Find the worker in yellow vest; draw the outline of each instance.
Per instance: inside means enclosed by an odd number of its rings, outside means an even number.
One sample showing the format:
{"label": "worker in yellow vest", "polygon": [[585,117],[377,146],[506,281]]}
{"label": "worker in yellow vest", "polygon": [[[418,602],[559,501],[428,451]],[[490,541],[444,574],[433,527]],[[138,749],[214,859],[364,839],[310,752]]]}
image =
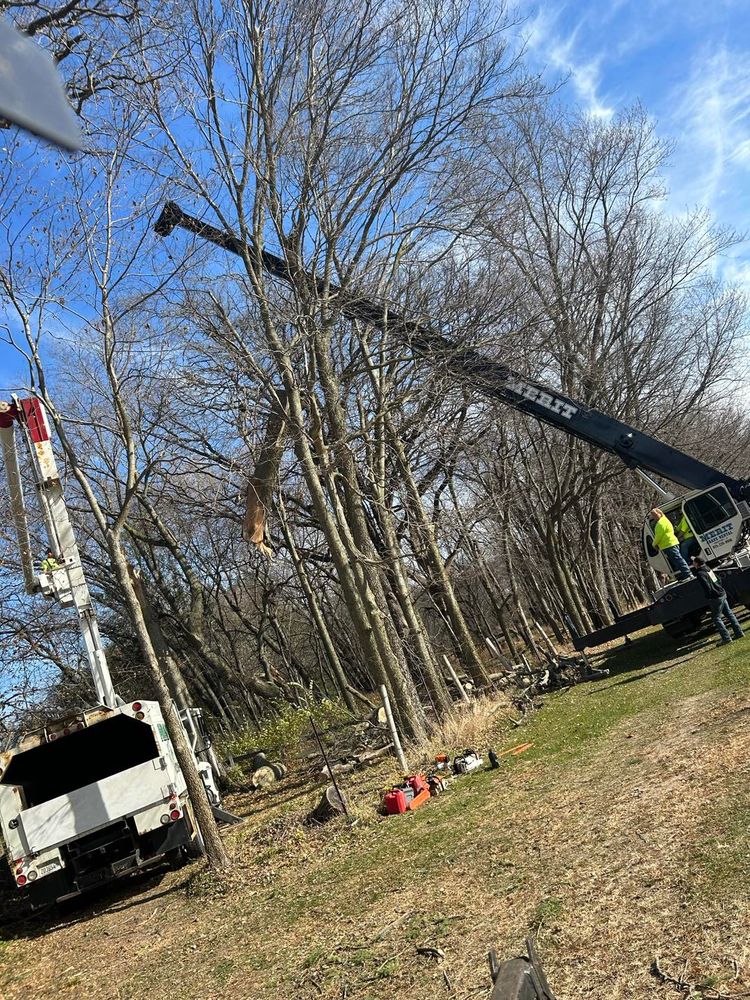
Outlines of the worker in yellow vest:
{"label": "worker in yellow vest", "polygon": [[41,564],[41,571],[45,573],[50,573],[60,568],[60,564],[52,550],[48,550],[46,557]]}
{"label": "worker in yellow vest", "polygon": [[682,556],[688,564],[693,555],[699,554],[700,548],[696,542],[694,534],[683,511],[681,519],[677,524],[675,530],[679,542],[680,552]]}
{"label": "worker in yellow vest", "polygon": [[679,541],[673,524],[660,508],[653,508],[650,514],[650,519],[654,537],[654,547],[663,553],[671,568],[675,573],[679,581],[693,579],[689,566],[680,551]]}

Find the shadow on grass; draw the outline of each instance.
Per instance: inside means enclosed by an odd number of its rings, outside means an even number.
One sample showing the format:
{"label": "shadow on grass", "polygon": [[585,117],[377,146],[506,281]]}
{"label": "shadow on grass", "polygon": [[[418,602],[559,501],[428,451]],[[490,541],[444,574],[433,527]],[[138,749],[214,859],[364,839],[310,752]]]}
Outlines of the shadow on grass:
{"label": "shadow on grass", "polygon": [[715,634],[712,630],[706,629],[695,635],[678,640],[673,639],[663,631],[652,632],[642,637],[597,655],[593,664],[596,669],[608,669],[612,678],[633,671],[640,671],[643,677],[648,676],[644,668],[663,665],[660,669],[667,670],[684,663],[705,652],[712,647]]}
{"label": "shadow on grass", "polygon": [[[698,654],[708,651],[718,639],[718,635],[711,622],[707,622],[697,633],[676,639],[670,637],[667,632],[660,628],[655,629],[643,635],[633,637],[617,646],[602,652],[590,654],[593,665],[599,669],[608,669],[611,677],[663,663],[668,667],[677,665]],[[741,624],[746,628],[750,625],[750,611],[734,609]]]}
{"label": "shadow on grass", "polygon": [[282,806],[309,795],[319,786],[322,791],[327,783],[322,777],[316,779],[307,775],[289,785],[285,779],[261,793],[249,793],[252,797],[249,808],[245,808],[245,802],[232,803],[238,814],[243,819],[248,819],[265,812],[270,808]]}
{"label": "shadow on grass", "polygon": [[117,913],[134,907],[141,906],[170,895],[183,888],[185,880],[180,879],[159,891],[162,881],[169,870],[163,866],[155,869],[134,873],[125,878],[85,893],[74,899],[51,905],[36,912],[22,911],[19,899],[13,896],[14,888],[3,888],[0,898],[0,941],[19,940],[31,940],[61,928],[85,923],[106,913]]}

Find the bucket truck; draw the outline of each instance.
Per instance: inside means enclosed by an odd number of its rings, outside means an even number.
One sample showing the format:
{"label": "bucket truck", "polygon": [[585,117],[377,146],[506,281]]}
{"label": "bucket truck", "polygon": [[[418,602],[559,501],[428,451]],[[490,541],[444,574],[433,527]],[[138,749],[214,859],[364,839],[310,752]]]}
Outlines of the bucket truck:
{"label": "bucket truck", "polygon": [[[77,613],[99,704],[25,733],[0,754],[0,829],[13,882],[34,907],[67,898],[165,858],[174,864],[201,853],[201,843],[185,784],[159,705],[143,698],[125,704],[114,690],[78,548],[67,510],[44,407],[36,397],[0,402],[0,438],[8,486],[8,498],[17,537],[27,593],[40,594]],[[44,572],[36,573],[16,443],[16,428],[22,437],[53,557],[43,563]],[[198,709],[187,709],[181,715],[211,802],[218,807],[219,801],[209,762],[198,758],[208,747]]]}
{"label": "bucket truck", "polygon": [[[527,414],[622,460],[661,496],[660,506],[675,525],[684,517],[695,538],[692,555],[700,555],[716,570],[732,604],[750,605],[750,482],[730,476],[603,412],[587,406],[551,388],[526,377],[503,364],[447,338],[427,324],[411,321],[383,304],[324,283],[312,273],[302,274],[314,290],[324,291],[346,317],[392,333],[422,357],[467,380],[478,392]],[[652,526],[647,519],[642,527],[642,548],[650,567],[670,582],[654,591],[652,604],[617,618],[614,624],[581,636],[569,624],[575,649],[583,650],[659,623],[675,638],[698,628],[708,606],[698,581],[677,582],[665,556],[654,547]],[[153,228],[158,236],[166,237],[178,227],[266,269],[273,276],[291,285],[295,277],[285,259],[253,246],[186,213],[175,202],[167,202]],[[669,496],[651,476],[659,475],[688,491],[676,498]]]}

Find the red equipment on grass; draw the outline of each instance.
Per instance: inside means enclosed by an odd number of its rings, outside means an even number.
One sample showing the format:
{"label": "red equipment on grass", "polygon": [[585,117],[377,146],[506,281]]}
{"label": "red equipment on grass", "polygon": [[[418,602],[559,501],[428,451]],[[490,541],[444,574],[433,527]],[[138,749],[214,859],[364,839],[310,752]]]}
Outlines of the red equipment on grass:
{"label": "red equipment on grass", "polygon": [[430,799],[430,791],[424,774],[415,774],[406,777],[404,784],[392,788],[385,794],[383,802],[387,814],[394,815],[416,810]]}

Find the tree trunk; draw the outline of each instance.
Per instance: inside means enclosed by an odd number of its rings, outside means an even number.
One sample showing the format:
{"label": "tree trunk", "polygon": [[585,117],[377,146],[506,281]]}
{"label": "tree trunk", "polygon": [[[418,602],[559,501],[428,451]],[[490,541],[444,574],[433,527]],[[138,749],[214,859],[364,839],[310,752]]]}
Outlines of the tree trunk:
{"label": "tree trunk", "polygon": [[[426,737],[425,718],[414,689],[408,690],[406,680],[390,647],[383,625],[382,613],[371,591],[367,578],[351,554],[357,548],[351,544],[349,552],[343,541],[347,523],[343,516],[336,517],[328,507],[316,460],[313,456],[305,429],[304,413],[293,375],[289,370],[288,398],[295,447],[320,527],[326,539],[350,617],[366,660],[369,674],[374,685],[386,684],[392,693],[397,707],[400,721],[406,732],[417,740]],[[335,493],[331,499],[336,503]]]}
{"label": "tree trunk", "polygon": [[435,537],[433,524],[428,519],[402,443],[390,419],[386,416],[386,425],[392,446],[397,456],[409,506],[417,533],[418,541],[422,548],[422,555],[429,568],[435,587],[439,589],[444,610],[450,621],[452,631],[459,645],[462,662],[475,683],[480,687],[489,685],[489,679],[468,628],[454,591]]}
{"label": "tree trunk", "polygon": [[185,779],[190,800],[209,863],[213,868],[222,869],[230,868],[230,862],[209,803],[203,782],[198,771],[195,760],[163,674],[130,575],[127,562],[119,538],[110,533],[108,540],[114,570],[125,600],[138,642],[161,708],[178,763]]}
{"label": "tree trunk", "polygon": [[338,690],[347,707],[352,713],[356,713],[357,706],[344,670],[332,640],[329,629],[316,595],[310,582],[304,562],[300,556],[289,525],[283,499],[280,495],[277,505],[282,532],[315,625],[318,637],[323,647],[325,657],[335,681]]}

